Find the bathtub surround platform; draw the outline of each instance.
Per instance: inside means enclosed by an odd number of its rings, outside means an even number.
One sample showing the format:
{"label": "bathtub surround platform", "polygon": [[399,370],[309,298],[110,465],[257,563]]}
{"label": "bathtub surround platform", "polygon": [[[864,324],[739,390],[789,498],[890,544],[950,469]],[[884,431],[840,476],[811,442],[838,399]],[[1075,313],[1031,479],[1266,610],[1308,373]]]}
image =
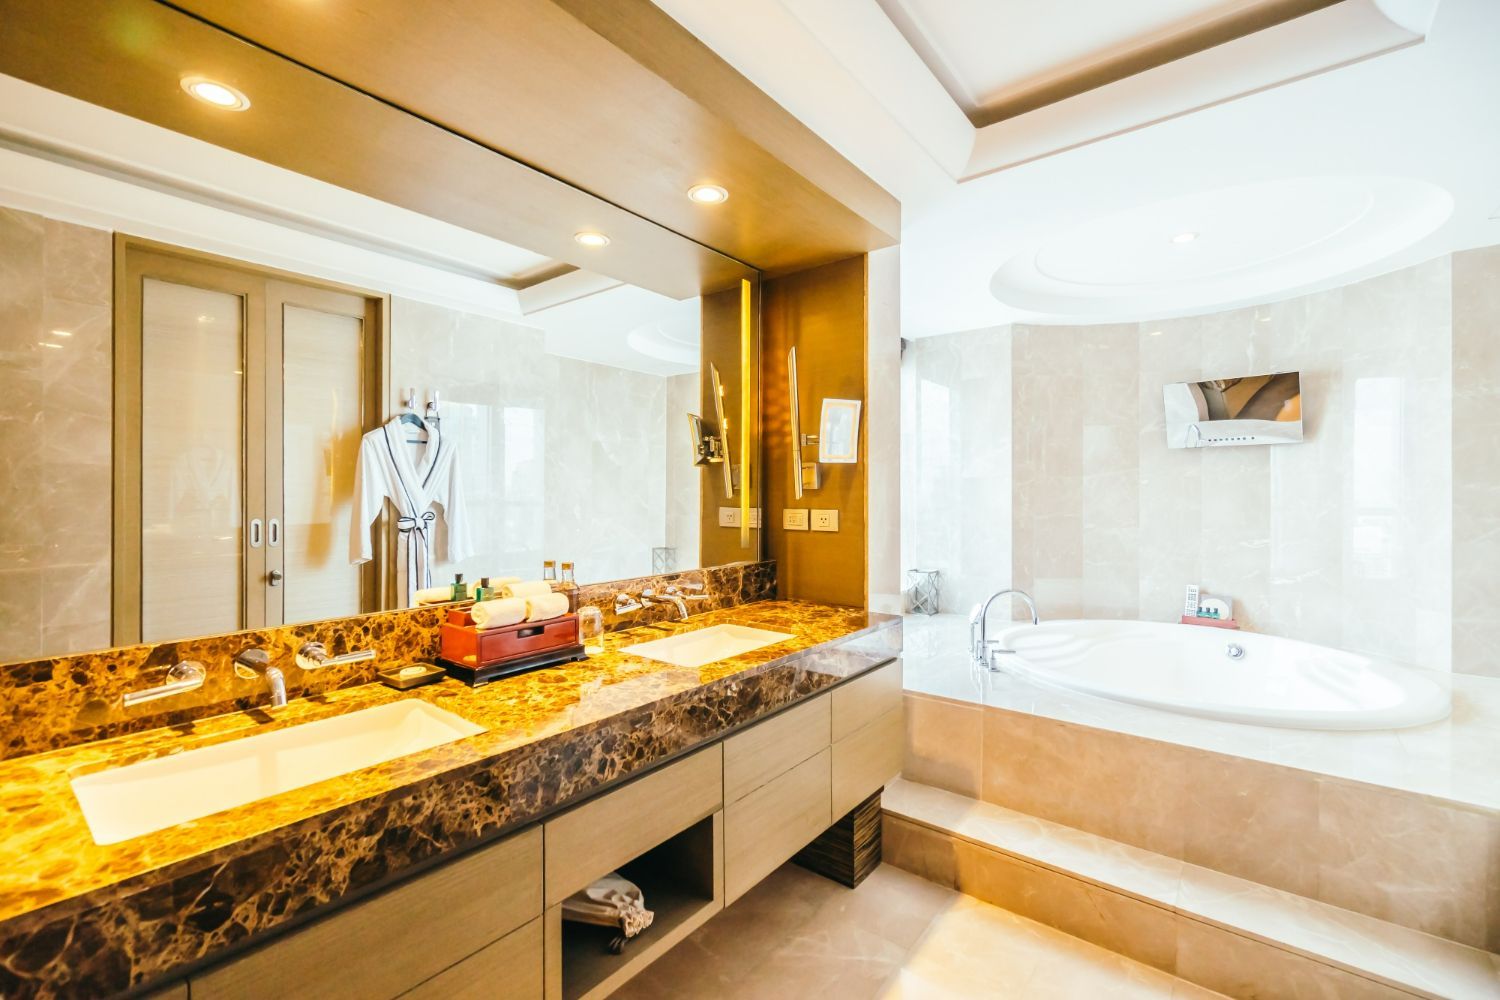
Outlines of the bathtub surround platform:
{"label": "bathtub surround platform", "polygon": [[1200,985],[1236,997],[1401,998],[1411,996],[1449,1000],[1482,1000],[1500,995],[1500,956],[988,803],[900,779],[889,786],[883,798],[886,862]]}
{"label": "bathtub surround platform", "polygon": [[[1500,678],[1455,673],[1451,678],[1452,710],[1447,720],[1395,731],[1331,732],[1228,723],[1129,704],[1031,681],[1013,674],[975,671],[967,655],[968,620],[955,614],[932,617],[906,616],[904,664],[908,696],[975,709],[983,707],[1148,739],[1408,793],[1442,802],[1500,812],[1500,705]],[[966,763],[956,760],[953,766],[969,775],[969,785],[953,789],[977,795],[977,754]],[[971,738],[977,738],[979,714],[957,723]],[[952,715],[932,706],[926,714]]]}
{"label": "bathtub surround platform", "polygon": [[[324,692],[275,709],[258,708],[0,762],[0,823],[12,854],[0,899],[0,994],[11,1000],[34,996],[109,996],[156,981],[322,911],[327,904],[364,894],[457,851],[469,849],[899,656],[902,619],[851,609],[787,602],[765,602],[704,614],[675,629],[726,623],[795,633],[796,638],[698,669],[675,668],[620,652],[643,636],[609,633],[603,653],[581,663],[504,679],[477,690],[450,680],[402,693],[374,683]],[[486,727],[481,734],[105,848],[94,844],[67,782],[76,775],[413,697]]]}

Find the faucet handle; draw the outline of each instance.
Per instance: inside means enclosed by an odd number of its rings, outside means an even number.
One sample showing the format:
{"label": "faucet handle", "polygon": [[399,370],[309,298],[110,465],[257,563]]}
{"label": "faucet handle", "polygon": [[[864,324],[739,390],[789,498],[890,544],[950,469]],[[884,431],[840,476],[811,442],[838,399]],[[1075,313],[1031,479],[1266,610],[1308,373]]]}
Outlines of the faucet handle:
{"label": "faucet handle", "polygon": [[614,613],[618,615],[630,613],[640,610],[643,606],[641,602],[636,600],[627,593],[623,592],[616,593],[614,604]]}
{"label": "faucet handle", "polygon": [[258,648],[247,648],[235,656],[233,662],[236,675],[244,679],[255,679],[263,675],[270,665],[270,655],[266,650]]}

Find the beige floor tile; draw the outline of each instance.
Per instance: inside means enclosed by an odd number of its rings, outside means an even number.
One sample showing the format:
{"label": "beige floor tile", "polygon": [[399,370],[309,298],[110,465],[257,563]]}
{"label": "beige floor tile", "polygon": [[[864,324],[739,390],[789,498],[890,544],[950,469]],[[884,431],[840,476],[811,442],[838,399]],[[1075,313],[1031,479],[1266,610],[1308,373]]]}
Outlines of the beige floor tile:
{"label": "beige floor tile", "polygon": [[884,865],[853,892],[789,864],[720,914],[614,995],[627,1000],[801,1000],[859,1000],[863,998],[993,998],[1077,1000],[1081,998],[1180,998],[1207,1000],[1215,994],[1062,932]]}

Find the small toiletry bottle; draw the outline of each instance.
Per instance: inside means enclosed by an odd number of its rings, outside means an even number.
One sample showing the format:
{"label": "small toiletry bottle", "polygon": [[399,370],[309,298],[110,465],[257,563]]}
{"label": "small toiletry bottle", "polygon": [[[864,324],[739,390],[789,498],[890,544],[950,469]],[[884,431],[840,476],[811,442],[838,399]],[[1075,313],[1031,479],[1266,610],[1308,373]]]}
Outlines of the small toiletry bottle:
{"label": "small toiletry bottle", "polygon": [[569,561],[561,562],[561,583],[565,586],[571,587],[575,585],[574,563]]}
{"label": "small toiletry bottle", "polygon": [[481,577],[479,583],[474,592],[474,598],[476,602],[490,600],[493,595],[493,590],[491,586],[491,579],[488,577]]}
{"label": "small toiletry bottle", "polygon": [[460,601],[468,599],[468,590],[467,586],[463,581],[463,573],[455,573],[451,594],[451,600],[456,601]]}
{"label": "small toiletry bottle", "polygon": [[543,564],[542,579],[545,581],[553,581],[557,580],[556,563],[554,560],[546,560]]}

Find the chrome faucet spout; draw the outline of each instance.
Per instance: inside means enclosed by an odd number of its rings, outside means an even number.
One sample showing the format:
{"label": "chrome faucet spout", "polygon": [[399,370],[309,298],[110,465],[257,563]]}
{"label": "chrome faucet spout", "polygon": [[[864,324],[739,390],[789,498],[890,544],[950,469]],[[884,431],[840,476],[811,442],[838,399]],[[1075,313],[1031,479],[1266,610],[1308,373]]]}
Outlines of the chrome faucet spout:
{"label": "chrome faucet spout", "polygon": [[674,592],[675,588],[670,588],[660,596],[651,590],[643,591],[642,597],[671,603],[677,610],[679,618],[684,621],[688,616],[686,601],[680,594]]}
{"label": "chrome faucet spout", "polygon": [[983,665],[992,672],[1000,669],[994,665],[994,656],[998,654],[1015,653],[1012,649],[993,648],[998,643],[987,638],[987,617],[991,606],[997,599],[1011,594],[1022,599],[1030,612],[1032,625],[1040,624],[1034,601],[1027,593],[1018,589],[1010,588],[995,592],[983,604],[976,605],[970,617],[971,656],[974,661]]}
{"label": "chrome faucet spout", "polygon": [[270,655],[265,649],[251,648],[242,651],[234,659],[234,669],[238,677],[246,679],[263,679],[270,694],[272,707],[284,706],[287,702],[284,678],[282,671],[270,663]]}

